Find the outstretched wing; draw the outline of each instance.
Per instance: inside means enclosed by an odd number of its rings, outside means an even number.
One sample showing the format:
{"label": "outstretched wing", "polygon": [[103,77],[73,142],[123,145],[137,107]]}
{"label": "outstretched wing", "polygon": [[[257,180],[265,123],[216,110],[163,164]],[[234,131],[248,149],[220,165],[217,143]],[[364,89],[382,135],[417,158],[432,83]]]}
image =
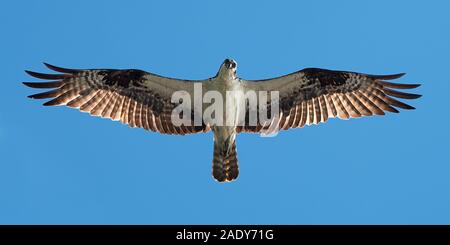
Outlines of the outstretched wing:
{"label": "outstretched wing", "polygon": [[[47,106],[68,105],[68,107],[77,108],[83,112],[87,112],[94,116],[107,118],[127,124],[131,127],[138,127],[166,134],[188,134],[208,131],[209,127],[205,125],[199,126],[184,126],[175,126],[171,121],[171,112],[178,104],[171,103],[171,97],[174,91],[186,91],[192,95],[194,84],[203,82],[201,81],[182,80],[163,77],[140,70],[132,69],[123,70],[105,69],[95,69],[83,70],[62,68],[43,63],[50,69],[61,74],[45,74],[29,71],[25,71],[30,75],[37,78],[54,81],[46,82],[24,82],[27,87],[53,90],[28,96],[35,99],[43,99],[52,98],[43,105]],[[191,117],[193,123],[193,111]]]}
{"label": "outstretched wing", "polygon": [[280,110],[279,120],[272,120],[269,125],[247,126],[239,128],[240,132],[259,132],[263,129],[274,128],[284,129],[295,128],[325,122],[330,118],[335,117],[343,119],[355,118],[374,115],[384,115],[386,111],[397,113],[400,112],[395,108],[410,109],[416,108],[392,98],[413,99],[418,98],[422,95],[401,92],[394,89],[411,89],[420,86],[419,84],[399,84],[385,81],[399,78],[405,74],[383,75],[371,75],[353,72],[337,71],[314,68],[307,68],[291,74],[273,79],[248,81],[242,80],[246,90],[263,91],[279,91],[279,106]]}

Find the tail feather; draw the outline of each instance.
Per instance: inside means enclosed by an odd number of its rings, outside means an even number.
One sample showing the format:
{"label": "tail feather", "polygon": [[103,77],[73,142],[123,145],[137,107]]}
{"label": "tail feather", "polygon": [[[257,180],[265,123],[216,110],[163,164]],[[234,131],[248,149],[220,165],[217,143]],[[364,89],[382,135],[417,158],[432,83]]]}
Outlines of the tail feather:
{"label": "tail feather", "polygon": [[214,142],[214,148],[213,167],[212,172],[213,176],[217,181],[221,182],[225,182],[232,181],[237,178],[239,173],[237,155],[236,147],[236,143],[234,140],[229,148],[227,145]]}

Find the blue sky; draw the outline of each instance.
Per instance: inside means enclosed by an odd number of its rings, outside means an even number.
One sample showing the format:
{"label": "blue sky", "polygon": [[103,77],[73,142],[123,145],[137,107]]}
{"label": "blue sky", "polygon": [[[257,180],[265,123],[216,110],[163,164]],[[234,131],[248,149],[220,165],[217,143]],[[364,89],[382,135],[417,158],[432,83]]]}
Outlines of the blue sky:
{"label": "blue sky", "polygon": [[[156,3],[143,1],[1,1],[0,6],[0,64],[2,68],[0,123],[0,223],[53,224],[271,224],[450,224],[450,163],[447,156],[450,136],[448,107],[450,43],[450,3],[446,1],[380,1],[163,1]],[[37,92],[22,86],[21,81],[36,81],[26,75],[23,70],[45,71],[41,62],[76,68],[137,68],[172,77],[195,79],[207,78],[215,75],[221,62],[229,56],[239,63],[238,75],[248,79],[267,78],[292,72],[305,67],[317,67],[380,74],[407,72],[400,82],[424,84],[414,92],[425,95],[412,103],[418,110],[348,121],[331,120],[324,124],[284,132],[273,138],[261,138],[255,135],[239,135],[237,144],[241,172],[237,182],[225,184],[216,183],[211,177],[212,134],[185,136],[166,136],[130,128],[119,123],[97,118],[63,107],[43,108],[40,101],[29,100],[25,96]]]}

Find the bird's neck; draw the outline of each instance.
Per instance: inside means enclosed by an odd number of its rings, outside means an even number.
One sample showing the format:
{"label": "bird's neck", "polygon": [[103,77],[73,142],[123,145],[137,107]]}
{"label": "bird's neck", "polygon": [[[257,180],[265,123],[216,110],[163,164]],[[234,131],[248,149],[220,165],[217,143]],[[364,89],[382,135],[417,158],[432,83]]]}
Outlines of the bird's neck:
{"label": "bird's neck", "polygon": [[236,80],[236,72],[232,70],[228,69],[220,69],[217,76],[218,79],[227,81]]}

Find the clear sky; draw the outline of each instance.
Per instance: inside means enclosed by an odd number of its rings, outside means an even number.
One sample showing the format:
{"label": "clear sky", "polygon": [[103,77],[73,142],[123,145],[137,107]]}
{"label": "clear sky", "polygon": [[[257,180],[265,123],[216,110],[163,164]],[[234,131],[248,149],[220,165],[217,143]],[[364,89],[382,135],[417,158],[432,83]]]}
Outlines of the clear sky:
{"label": "clear sky", "polygon": [[[53,224],[243,224],[415,224],[450,223],[450,206],[449,115],[450,3],[446,1],[162,1],[78,1],[1,1],[0,6],[0,63],[1,67],[0,116],[0,223]],[[286,131],[273,138],[262,138],[256,135],[239,135],[237,144],[241,176],[233,183],[219,184],[210,176],[213,145],[211,133],[187,136],[167,136],[131,128],[110,120],[91,117],[75,110],[62,107],[42,107],[42,101],[29,100],[26,96],[38,92],[23,86],[20,82],[37,80],[26,75],[23,70],[46,71],[41,62],[72,68],[138,68],[167,76],[190,79],[201,79],[214,76],[223,60],[229,56],[238,62],[238,76],[249,79],[267,78],[292,72],[305,67],[315,67],[383,74],[407,72],[398,82],[424,84],[413,92],[424,94],[421,99],[409,102],[418,110],[347,121],[332,119],[325,124]]]}

